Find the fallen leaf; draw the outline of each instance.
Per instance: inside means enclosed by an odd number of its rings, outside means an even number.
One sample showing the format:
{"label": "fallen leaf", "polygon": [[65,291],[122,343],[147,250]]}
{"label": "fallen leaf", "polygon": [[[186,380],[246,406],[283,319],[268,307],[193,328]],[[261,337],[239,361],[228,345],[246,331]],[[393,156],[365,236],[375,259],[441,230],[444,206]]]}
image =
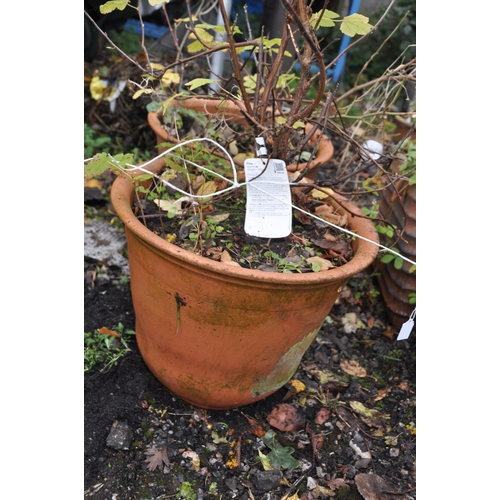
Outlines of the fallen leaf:
{"label": "fallen leaf", "polygon": [[207,220],[217,223],[221,222],[227,219],[228,218],[230,214],[228,213],[223,213],[225,214],[207,215]]}
{"label": "fallen leaf", "polygon": [[118,332],[111,330],[106,327],[103,327],[98,330],[98,331],[100,334],[104,334],[109,335],[115,338],[120,338],[120,334]]}
{"label": "fallen leaf", "polygon": [[312,488],[311,493],[314,498],[334,498],[336,493],[332,490],[328,488],[324,487],[320,485],[318,485],[313,489]]}
{"label": "fallen leaf", "polygon": [[345,241],[345,240],[338,238],[334,240],[324,237],[325,238],[311,239],[311,242],[320,248],[327,250],[331,249],[340,254],[344,253],[350,250],[350,244]]}
{"label": "fallen leaf", "polygon": [[380,389],[377,391],[377,395],[374,399],[374,402],[381,400],[387,396],[387,395],[391,390],[391,388],[386,388],[384,389]]}
{"label": "fallen leaf", "polygon": [[195,471],[199,470],[200,466],[200,460],[199,455],[195,452],[191,450],[188,450],[182,453],[182,458],[190,458],[193,468]]}
{"label": "fallen leaf", "polygon": [[153,199],[154,203],[162,210],[176,215],[182,213],[182,208],[178,202],[165,199]]}
{"label": "fallen leaf", "polygon": [[332,263],[330,261],[317,256],[316,256],[305,259],[307,262],[312,265],[314,270],[316,266],[320,272],[325,271],[334,267]]}
{"label": "fallen leaf", "polygon": [[210,195],[216,192],[217,190],[217,184],[212,180],[210,180],[201,185],[197,192],[198,197],[199,196],[203,196]]}
{"label": "fallen leaf", "polygon": [[335,490],[345,486],[346,484],[345,480],[342,478],[333,478],[332,480],[327,483],[331,489]]}
{"label": "fallen leaf", "polygon": [[299,393],[305,391],[306,389],[306,387],[304,383],[299,380],[295,379],[293,379],[289,381],[289,384],[295,389],[295,393]]}
{"label": "fallen leaf", "polygon": [[347,333],[355,333],[359,329],[364,329],[365,327],[364,323],[360,320],[355,312],[349,312],[342,318],[342,322],[344,325],[344,331]]}
{"label": "fallen leaf", "polygon": [[283,498],[282,496],[281,500],[300,500],[299,496],[298,498],[297,492],[290,496],[287,493]]}
{"label": "fallen leaf", "polygon": [[339,391],[343,390],[347,388],[349,384],[336,375],[331,372],[327,370],[321,370],[314,365],[312,366],[306,366],[305,370],[316,378],[319,384],[324,386],[328,386],[328,390],[335,390]]}
{"label": "fallen leaf", "polygon": [[250,431],[255,435],[258,437],[263,437],[266,433],[266,431],[261,423],[257,420],[247,415],[243,414],[248,421],[250,425]]}
{"label": "fallen leaf", "polygon": [[211,436],[215,444],[223,443],[227,443],[228,441],[226,437],[220,437],[216,431],[212,431]]}
{"label": "fallen leaf", "polygon": [[102,183],[99,181],[95,179],[87,179],[89,180],[84,180],[84,187],[91,188],[95,188],[102,189]]}
{"label": "fallen leaf", "polygon": [[267,420],[270,425],[284,432],[293,432],[304,428],[305,424],[305,417],[293,406],[287,403],[283,403],[275,406],[271,412],[267,417]]}
{"label": "fallen leaf", "polygon": [[161,467],[163,464],[169,468],[170,463],[167,454],[167,449],[165,445],[160,447],[148,447],[148,448],[145,454],[149,456],[144,460],[148,464],[147,469],[153,472],[157,468]]}
{"label": "fallen leaf", "polygon": [[206,182],[206,180],[204,176],[200,174],[192,181],[191,186],[194,192],[196,192],[200,187],[202,185]]}
{"label": "fallen leaf", "polygon": [[331,414],[331,413],[328,409],[324,407],[319,409],[316,415],[315,419],[315,423],[319,425],[321,425],[325,423],[329,418]]}
{"label": "fallen leaf", "polygon": [[224,250],[221,254],[221,256],[220,261],[230,265],[237,266],[241,267],[239,263],[232,260],[232,259],[228,251],[226,250]]}
{"label": "fallen leaf", "polygon": [[262,453],[260,449],[258,451],[260,461],[261,461],[263,468],[266,471],[274,470],[271,464],[269,459],[266,455]]}
{"label": "fallen leaf", "polygon": [[356,360],[341,360],[340,365],[341,369],[346,373],[350,375],[362,378],[366,377],[367,373],[365,369],[358,364]]}
{"label": "fallen leaf", "polygon": [[385,414],[377,410],[371,410],[362,403],[358,401],[349,401],[349,405],[357,414],[370,419],[381,419],[390,420],[390,414]]}
{"label": "fallen leaf", "polygon": [[396,497],[401,500],[409,500],[410,497],[403,493],[401,493],[389,483],[380,476],[376,474],[370,474],[362,473],[356,475],[354,479],[359,492],[365,500],[394,500]]}
{"label": "fallen leaf", "polygon": [[310,194],[313,198],[318,199],[323,199],[328,198],[334,195],[333,189],[329,188],[321,188],[321,190],[315,188],[315,189],[312,190]]}
{"label": "fallen leaf", "polygon": [[325,220],[334,224],[341,227],[345,227],[347,224],[347,215],[341,215],[337,214],[332,206],[324,204],[316,208],[314,214],[321,217]]}

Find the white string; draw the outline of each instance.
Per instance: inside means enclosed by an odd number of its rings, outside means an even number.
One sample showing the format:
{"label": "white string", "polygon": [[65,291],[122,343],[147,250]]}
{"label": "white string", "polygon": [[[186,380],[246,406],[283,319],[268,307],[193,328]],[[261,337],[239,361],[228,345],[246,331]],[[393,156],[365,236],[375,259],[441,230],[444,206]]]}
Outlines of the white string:
{"label": "white string", "polygon": [[[241,183],[238,182],[236,168],[233,159],[227,150],[222,146],[213,140],[208,138],[195,138],[177,144],[150,160],[139,166],[126,163],[127,168],[123,168],[116,159],[110,154],[108,155],[112,162],[121,170],[126,172],[138,170],[151,175],[158,179],[164,184],[177,191],[191,198],[198,199],[209,198],[249,184],[253,180]],[[178,148],[193,142],[200,142],[205,141],[210,142],[223,151],[230,161],[233,173],[233,180],[227,178],[209,169],[184,158],[182,160],[200,169],[218,177],[226,181],[231,184],[229,187],[206,195],[195,195],[183,190],[145,168],[148,165]],[[350,231],[306,211],[292,204],[289,205],[296,210],[352,236],[376,245],[383,251],[389,252],[411,264],[416,266],[416,262],[381,244]],[[251,184],[261,191],[283,203],[281,199],[257,185],[257,183]],[[305,186],[304,184],[296,183],[291,182],[289,186]],[[277,182],[267,181],[270,183],[282,184]],[[84,161],[86,162],[92,160],[92,158]]]}

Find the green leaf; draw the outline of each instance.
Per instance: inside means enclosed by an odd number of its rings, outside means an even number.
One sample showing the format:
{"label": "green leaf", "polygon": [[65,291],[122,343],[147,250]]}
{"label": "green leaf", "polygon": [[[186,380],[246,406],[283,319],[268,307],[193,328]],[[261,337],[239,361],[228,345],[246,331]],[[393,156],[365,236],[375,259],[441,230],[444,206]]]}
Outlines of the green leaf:
{"label": "green leaf", "polygon": [[403,259],[400,257],[396,257],[394,261],[394,268],[399,270],[402,269],[403,265]]}
{"label": "green leaf", "polygon": [[[200,27],[202,25],[196,25],[194,29],[197,38],[198,38],[203,42],[209,45],[214,41],[214,36],[209,33],[204,29]],[[221,28],[223,29],[222,25]]]}
{"label": "green leaf", "polygon": [[188,53],[194,53],[202,51],[205,48],[202,43],[197,40],[186,46]]}
{"label": "green leaf", "polygon": [[107,153],[99,153],[94,156],[92,161],[87,163],[84,168],[84,178],[89,179],[98,176],[110,168],[110,166]]}
{"label": "green leaf", "polygon": [[391,254],[386,254],[381,258],[381,262],[384,263],[390,263],[393,259],[394,261],[395,256]]}
{"label": "green leaf", "polygon": [[313,28],[330,27],[334,27],[336,22],[332,21],[340,16],[336,13],[326,9],[321,17],[322,18],[318,26],[317,23],[319,19],[321,14],[320,12],[314,13],[311,17],[311,25]]}
{"label": "green leaf", "polygon": [[352,14],[352,15],[345,17],[341,24],[340,28],[341,32],[348,36],[352,37],[357,34],[363,35],[369,32],[373,27],[373,26],[368,23],[369,19],[368,17],[358,14]]}
{"label": "green leaf", "polygon": [[291,455],[294,451],[294,449],[290,447],[280,447],[274,449],[270,454],[269,452],[268,458],[273,468],[278,469],[282,467],[286,469],[293,469],[299,466],[299,462],[293,457]]}
{"label": "green leaf", "polygon": [[196,78],[185,84],[186,86],[190,88],[191,91],[206,84],[215,83],[219,82],[219,79],[200,78]]}
{"label": "green leaf", "polygon": [[121,11],[123,11],[129,4],[129,0],[109,0],[109,1],[99,7],[100,13],[103,14],[107,14],[112,12],[117,9]]}

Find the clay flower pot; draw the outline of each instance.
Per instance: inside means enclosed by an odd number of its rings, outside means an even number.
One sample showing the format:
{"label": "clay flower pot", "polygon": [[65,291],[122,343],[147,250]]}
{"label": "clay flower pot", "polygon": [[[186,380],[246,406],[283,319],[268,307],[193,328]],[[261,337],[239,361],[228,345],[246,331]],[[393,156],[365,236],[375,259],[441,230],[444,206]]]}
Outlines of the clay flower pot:
{"label": "clay flower pot", "polygon": [[[409,185],[405,180],[398,180],[394,186],[389,186],[383,191],[380,203],[380,214],[389,222],[404,230],[404,237],[396,242],[396,247],[402,255],[416,262],[416,184]],[[387,315],[393,327],[399,328],[408,320],[415,306],[409,303],[409,293],[416,293],[416,271],[410,273],[411,264],[404,260],[402,269],[396,269],[392,263],[384,264],[378,263],[376,267],[379,273],[378,282]],[[397,195],[398,191],[401,198],[401,203]]]}
{"label": "clay flower pot", "polygon": [[[134,214],[131,207],[135,196],[133,183],[128,177],[118,177],[112,186],[111,200],[116,213],[124,224],[127,240],[131,290],[136,320],[136,337],[141,354],[151,371],[166,387],[186,401],[200,407],[219,410],[247,405],[269,396],[289,381],[349,278],[367,268],[376,258],[378,245],[359,239],[354,242],[355,255],[350,262],[340,267],[319,273],[287,274],[246,269],[205,258],[169,243],[145,227]],[[370,221],[347,213],[350,230],[371,241],[378,242],[377,232]],[[165,164],[161,157],[147,167],[158,173]],[[344,198],[342,202],[354,214],[362,213]]]}
{"label": "clay flower pot", "polygon": [[[221,115],[235,123],[242,125],[247,125],[247,122],[239,107],[230,101],[221,102],[220,100],[215,100],[200,98],[190,98],[183,100],[175,100],[172,105],[181,107],[217,116]],[[309,170],[306,177],[312,179],[319,168],[333,157],[334,151],[333,144],[326,134],[321,134],[320,130],[316,130],[311,139],[311,143],[314,147],[319,140],[319,144],[315,157],[309,164]],[[178,142],[162,126],[159,113],[149,112],[147,117],[149,125],[156,135],[157,141],[157,145],[168,141],[173,142]],[[293,162],[286,166],[289,172],[301,171],[305,169],[308,163],[304,162],[295,163]],[[312,129],[312,124],[306,124],[306,133]],[[244,163],[235,162],[241,167]],[[159,149],[160,153],[167,148]]]}

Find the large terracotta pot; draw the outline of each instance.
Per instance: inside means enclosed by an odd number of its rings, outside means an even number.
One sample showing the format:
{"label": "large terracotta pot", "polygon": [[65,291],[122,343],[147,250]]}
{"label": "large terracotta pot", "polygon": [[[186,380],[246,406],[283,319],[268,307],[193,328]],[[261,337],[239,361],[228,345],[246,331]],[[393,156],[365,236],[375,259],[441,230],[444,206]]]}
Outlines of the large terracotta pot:
{"label": "large terracotta pot", "polygon": [[[213,116],[221,115],[235,123],[242,125],[248,124],[239,107],[230,101],[223,101],[210,99],[196,98],[190,98],[182,100],[174,100],[171,105],[209,114]],[[316,130],[311,139],[311,144],[315,146],[319,138],[319,144],[315,157],[309,164],[309,170],[305,177],[312,179],[321,166],[331,160],[335,151],[332,142],[325,133],[321,134],[319,130]],[[177,141],[162,127],[161,116],[155,112],[150,112],[147,117],[149,125],[156,135],[157,140],[157,144]],[[287,166],[288,172],[302,171],[308,166],[308,162],[301,162],[299,163],[291,163]],[[312,124],[306,124],[306,133],[312,129]],[[163,152],[166,148],[160,148],[159,152]],[[244,166],[241,162],[239,166]]]}
{"label": "large terracotta pot", "polygon": [[[111,200],[116,213],[124,224],[127,237],[131,290],[136,320],[136,337],[141,354],[151,371],[168,389],[193,405],[216,410],[227,409],[249,404],[269,396],[289,381],[349,278],[367,268],[376,258],[378,245],[358,239],[354,242],[355,254],[349,263],[338,268],[319,273],[285,274],[246,269],[205,258],[171,244],[146,228],[134,214],[131,207],[135,194],[132,180],[119,176],[112,185]],[[371,241],[378,242],[377,232],[369,220],[348,214],[350,230]],[[158,173],[165,164],[161,157],[147,168]],[[362,214],[355,206],[343,199],[343,202],[353,214]]]}

